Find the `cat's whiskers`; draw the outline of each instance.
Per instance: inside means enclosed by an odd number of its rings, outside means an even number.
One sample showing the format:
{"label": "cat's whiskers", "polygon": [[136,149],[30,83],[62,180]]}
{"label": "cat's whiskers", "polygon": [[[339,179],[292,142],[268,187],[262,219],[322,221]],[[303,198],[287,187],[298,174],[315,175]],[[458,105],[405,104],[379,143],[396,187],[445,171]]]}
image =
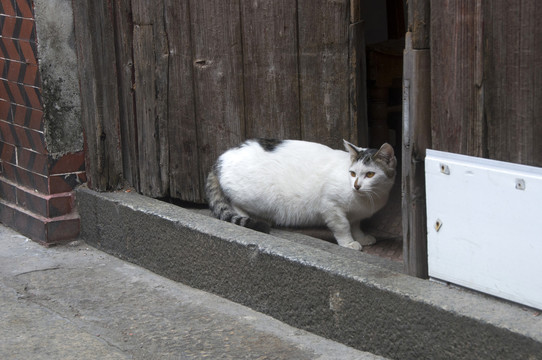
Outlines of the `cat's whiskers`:
{"label": "cat's whiskers", "polygon": [[373,210],[375,209],[375,200],[379,198],[381,195],[377,192],[373,190],[368,189],[364,189],[360,191],[360,194],[365,195],[369,201],[369,203],[372,211]]}

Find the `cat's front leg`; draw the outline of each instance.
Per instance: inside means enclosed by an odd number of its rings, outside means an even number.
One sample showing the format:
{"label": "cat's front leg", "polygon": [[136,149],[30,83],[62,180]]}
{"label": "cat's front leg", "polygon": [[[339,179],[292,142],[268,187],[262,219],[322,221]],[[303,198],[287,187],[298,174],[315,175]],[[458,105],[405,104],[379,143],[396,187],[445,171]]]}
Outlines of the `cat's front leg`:
{"label": "cat's front leg", "polygon": [[356,221],[351,223],[351,227],[352,237],[363,246],[372,245],[376,243],[376,238],[373,236],[368,234],[364,234],[362,230],[361,229],[361,225],[359,221]]}
{"label": "cat's front leg", "polygon": [[345,215],[335,212],[331,213],[325,215],[325,221],[328,228],[332,231],[335,238],[340,246],[357,250],[361,250],[362,248],[361,244],[355,240],[352,236],[350,223]]}

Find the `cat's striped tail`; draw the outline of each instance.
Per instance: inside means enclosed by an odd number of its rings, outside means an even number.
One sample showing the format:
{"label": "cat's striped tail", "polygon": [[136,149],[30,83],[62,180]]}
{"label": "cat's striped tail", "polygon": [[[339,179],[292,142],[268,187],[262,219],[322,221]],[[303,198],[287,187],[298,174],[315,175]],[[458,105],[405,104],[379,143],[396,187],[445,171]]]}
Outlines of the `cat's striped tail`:
{"label": "cat's striped tail", "polygon": [[261,232],[268,233],[270,232],[270,228],[269,224],[238,214],[232,206],[230,201],[224,193],[219,180],[216,167],[209,173],[207,180],[205,189],[208,202],[213,215],[219,219],[226,221]]}

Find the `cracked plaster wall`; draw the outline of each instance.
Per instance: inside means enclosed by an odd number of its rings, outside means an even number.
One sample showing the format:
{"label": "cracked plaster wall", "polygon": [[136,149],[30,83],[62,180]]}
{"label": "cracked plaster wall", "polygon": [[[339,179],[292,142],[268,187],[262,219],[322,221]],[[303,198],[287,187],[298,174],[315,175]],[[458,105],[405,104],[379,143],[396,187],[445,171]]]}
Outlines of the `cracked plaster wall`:
{"label": "cracked plaster wall", "polygon": [[38,48],[39,66],[42,82],[42,92],[44,111],[44,126],[48,152],[53,155],[59,155],[83,150],[83,133],[81,121],[80,92],[77,74],[77,59],[75,49],[75,45],[72,4],[71,0],[34,0],[34,8]]}

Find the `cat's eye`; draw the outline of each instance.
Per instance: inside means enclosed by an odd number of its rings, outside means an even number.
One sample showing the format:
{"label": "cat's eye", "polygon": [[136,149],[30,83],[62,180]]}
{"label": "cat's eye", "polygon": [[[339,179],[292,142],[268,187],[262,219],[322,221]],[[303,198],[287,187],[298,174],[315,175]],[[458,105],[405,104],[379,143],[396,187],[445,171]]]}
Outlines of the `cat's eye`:
{"label": "cat's eye", "polygon": [[373,172],[367,172],[365,176],[367,177],[365,178],[371,178],[376,174]]}
{"label": "cat's eye", "polygon": [[356,173],[354,171],[350,171],[350,175],[353,177],[356,177]]}

